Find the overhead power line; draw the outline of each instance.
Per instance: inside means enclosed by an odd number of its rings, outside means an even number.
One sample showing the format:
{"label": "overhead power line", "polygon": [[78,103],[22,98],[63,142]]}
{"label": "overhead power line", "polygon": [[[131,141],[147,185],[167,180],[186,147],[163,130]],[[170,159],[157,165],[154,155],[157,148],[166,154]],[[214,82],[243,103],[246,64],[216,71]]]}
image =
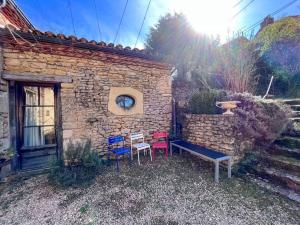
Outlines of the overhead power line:
{"label": "overhead power line", "polygon": [[149,0],[145,13],[141,26],[139,30],[137,38],[135,43],[134,47],[135,49],[138,42],[142,29],[147,15],[151,2],[151,0]]}
{"label": "overhead power line", "polygon": [[72,8],[71,4],[71,0],[68,0],[68,5],[70,13],[72,24],[73,28],[73,32],[75,36],[77,36],[76,33],[74,21],[73,16]]}
{"label": "overhead power line", "polygon": [[[242,33],[246,32],[246,33],[250,31],[259,25],[260,25],[261,22],[263,22],[264,18],[263,18],[259,20],[250,26],[246,28],[245,29],[241,28],[238,33]],[[273,16],[279,13],[290,6],[298,1],[299,0],[294,0],[284,5],[275,11],[268,15]]]}
{"label": "overhead power line", "polygon": [[240,0],[240,1],[236,3],[233,7],[234,9],[236,7],[244,1],[245,0]]}
{"label": "overhead power line", "polygon": [[232,18],[232,19],[236,18],[236,17],[250,6],[255,0],[251,0],[251,1],[236,13]]}
{"label": "overhead power line", "polygon": [[94,5],[96,14],[97,24],[99,34],[99,38],[101,41],[102,37],[102,33],[101,32],[99,18],[98,11],[97,7],[96,0],[94,0]]}
{"label": "overhead power line", "polygon": [[120,28],[122,24],[125,12],[128,4],[128,0],[126,0],[126,1],[122,14],[118,27],[115,35],[113,43],[115,43],[117,39],[119,34]]}

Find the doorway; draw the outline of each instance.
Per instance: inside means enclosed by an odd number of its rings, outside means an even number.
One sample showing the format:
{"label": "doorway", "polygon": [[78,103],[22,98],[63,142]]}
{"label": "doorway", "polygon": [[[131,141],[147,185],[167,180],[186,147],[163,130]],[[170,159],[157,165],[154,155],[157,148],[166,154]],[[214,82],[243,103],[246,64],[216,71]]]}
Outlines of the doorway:
{"label": "doorway", "polygon": [[48,168],[52,160],[56,159],[58,156],[58,132],[57,99],[59,87],[57,84],[41,84],[21,83],[17,83],[16,88],[16,103],[17,141],[16,145],[20,161],[20,170],[31,170]]}

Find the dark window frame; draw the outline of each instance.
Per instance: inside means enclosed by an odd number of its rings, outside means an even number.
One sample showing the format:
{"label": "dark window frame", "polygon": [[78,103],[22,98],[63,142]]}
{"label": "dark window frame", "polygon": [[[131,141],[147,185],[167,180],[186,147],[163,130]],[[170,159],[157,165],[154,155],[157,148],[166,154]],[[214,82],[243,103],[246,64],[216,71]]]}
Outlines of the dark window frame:
{"label": "dark window frame", "polygon": [[[57,148],[58,146],[58,120],[57,105],[59,92],[60,90],[60,85],[56,84],[49,83],[49,84],[45,83],[27,82],[17,82],[16,85],[16,105],[17,139],[17,144],[16,142],[17,149],[22,150],[29,150],[53,148],[53,147]],[[26,106],[33,107],[46,107],[49,105],[43,105],[45,106],[40,106],[40,98],[39,96],[38,101],[39,105],[31,105],[33,106],[27,105],[25,106],[25,94],[23,90],[24,85],[25,86],[48,87],[49,87],[53,88],[54,94],[54,105],[55,106],[51,105],[48,106],[54,107],[54,121],[54,125],[49,125],[53,127],[54,127],[55,143],[56,144],[49,144],[37,146],[23,146],[24,140],[24,132],[23,128],[28,126],[24,126],[24,115],[25,115],[24,111]],[[43,125],[41,126],[30,126],[33,127],[45,127],[48,125]],[[39,90],[40,93],[40,87],[38,90]]]}

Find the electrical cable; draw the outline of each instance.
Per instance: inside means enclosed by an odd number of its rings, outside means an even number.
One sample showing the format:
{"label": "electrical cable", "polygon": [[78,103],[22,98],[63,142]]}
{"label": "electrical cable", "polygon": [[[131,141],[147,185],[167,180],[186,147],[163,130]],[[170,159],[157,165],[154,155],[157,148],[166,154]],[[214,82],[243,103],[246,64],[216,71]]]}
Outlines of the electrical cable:
{"label": "electrical cable", "polygon": [[68,0],[68,5],[70,13],[72,23],[74,35],[77,36],[76,33],[74,21],[73,16],[71,2],[71,0]]}
{"label": "electrical cable", "polygon": [[255,0],[252,0],[240,10],[232,17],[232,19],[236,18],[236,17],[250,6]]}
{"label": "electrical cable", "polygon": [[113,41],[113,43],[115,43],[118,37],[121,25],[123,21],[124,16],[128,3],[129,0],[126,0],[125,6],[123,10],[121,18],[116,32],[115,37]]}
{"label": "electrical cable", "polygon": [[96,14],[97,24],[99,34],[99,38],[100,42],[102,39],[102,35],[100,27],[99,17],[98,12],[96,1],[97,0],[93,0]]}
{"label": "electrical cable", "polygon": [[[263,23],[264,18],[262,19],[261,19],[256,22],[250,26],[244,29],[239,29],[238,33],[246,33],[258,26],[262,21]],[[275,11],[268,15],[273,16],[277,14],[283,10],[287,8],[298,1],[299,0],[294,0],[284,5]]]}
{"label": "electrical cable", "polygon": [[151,2],[151,0],[149,0],[145,14],[140,28],[138,34],[134,47],[135,49],[138,42],[142,29],[147,15]]}

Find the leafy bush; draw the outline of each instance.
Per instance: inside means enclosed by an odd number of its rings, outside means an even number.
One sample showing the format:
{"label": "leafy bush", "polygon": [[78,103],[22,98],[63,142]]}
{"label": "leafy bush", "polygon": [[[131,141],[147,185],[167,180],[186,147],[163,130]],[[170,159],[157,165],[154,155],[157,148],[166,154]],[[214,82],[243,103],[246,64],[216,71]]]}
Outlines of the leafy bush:
{"label": "leafy bush", "polygon": [[280,135],[286,128],[289,123],[289,118],[292,112],[289,106],[285,105],[273,100],[265,100],[260,97],[256,97],[246,93],[242,94],[239,93],[229,96],[230,99],[240,101],[239,107],[234,110],[237,117],[236,121],[234,125],[237,131],[237,135],[240,139],[247,140],[253,140],[255,144],[262,146],[268,145],[280,136]]}
{"label": "leafy bush", "polygon": [[64,187],[73,187],[84,186],[90,184],[96,176],[101,170],[103,166],[101,161],[98,156],[97,152],[93,151],[91,148],[91,144],[90,140],[85,143],[75,143],[75,145],[72,141],[68,143],[63,159],[54,160],[52,163],[50,173],[48,178],[50,182],[56,185]]}
{"label": "leafy bush", "polygon": [[285,18],[278,20],[262,29],[251,42],[260,50],[260,57],[257,63],[262,65],[257,65],[257,75],[258,79],[257,94],[263,94],[266,90],[271,77],[274,76],[274,80],[270,94],[276,95],[276,97],[299,97],[300,93],[300,68],[299,64],[300,56],[300,37],[299,33],[300,29],[300,21],[298,17],[285,17]]}
{"label": "leafy bush", "polygon": [[196,93],[192,95],[189,101],[188,106],[188,110],[190,113],[197,114],[218,114],[222,112],[221,108],[216,107],[216,101],[222,101],[226,96],[227,95],[225,91],[211,90],[203,90],[201,91]]}
{"label": "leafy bush", "polygon": [[269,50],[272,44],[281,40],[295,40],[300,41],[299,31],[300,27],[299,20],[297,17],[288,17],[281,19],[263,28],[263,30],[258,33],[254,40],[254,43],[259,44],[262,54]]}

